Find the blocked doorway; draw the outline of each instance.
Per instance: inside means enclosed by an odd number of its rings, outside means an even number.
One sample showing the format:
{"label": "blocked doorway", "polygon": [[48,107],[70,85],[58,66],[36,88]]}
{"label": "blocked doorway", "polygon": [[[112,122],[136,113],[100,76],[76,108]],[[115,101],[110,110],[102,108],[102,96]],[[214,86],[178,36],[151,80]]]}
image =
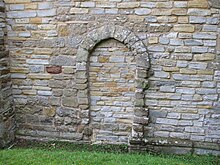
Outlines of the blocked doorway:
{"label": "blocked doorway", "polygon": [[128,140],[131,135],[132,126],[134,114],[135,83],[135,72],[136,68],[135,57],[133,53],[123,44],[118,41],[113,39],[102,41],[102,42],[98,44],[90,55],[89,60],[89,81],[90,103],[90,118],[91,116],[90,124],[93,129],[92,142],[115,143],[128,143]]}

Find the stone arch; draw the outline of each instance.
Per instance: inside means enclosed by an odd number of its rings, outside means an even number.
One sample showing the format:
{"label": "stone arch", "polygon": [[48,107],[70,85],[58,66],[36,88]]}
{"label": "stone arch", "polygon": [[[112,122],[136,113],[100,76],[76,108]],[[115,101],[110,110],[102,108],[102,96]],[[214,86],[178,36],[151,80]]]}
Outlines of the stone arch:
{"label": "stone arch", "polygon": [[[126,45],[132,52],[136,57],[136,65],[135,86],[135,90],[134,113],[134,117],[132,127],[132,134],[130,140],[141,141],[143,140],[144,128],[148,123],[148,109],[145,105],[144,93],[148,86],[148,81],[150,65],[149,58],[146,47],[140,39],[130,30],[124,27],[116,25],[105,25],[90,32],[86,35],[84,40],[81,43],[78,49],[76,56],[76,85],[78,89],[78,95],[77,93],[79,108],[81,115],[82,121],[82,125],[89,126],[90,119],[89,108],[90,104],[89,100],[88,71],[88,65],[89,55],[96,45],[103,40],[112,39],[110,38],[117,40],[122,43]],[[89,128],[83,131],[85,132],[92,132],[87,130],[90,128],[86,127]]]}

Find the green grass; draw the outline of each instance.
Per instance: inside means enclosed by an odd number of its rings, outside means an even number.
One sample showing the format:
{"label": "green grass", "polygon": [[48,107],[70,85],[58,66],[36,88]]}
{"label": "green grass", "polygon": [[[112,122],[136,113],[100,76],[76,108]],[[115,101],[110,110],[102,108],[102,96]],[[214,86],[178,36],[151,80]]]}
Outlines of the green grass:
{"label": "green grass", "polygon": [[212,165],[210,164],[216,165],[220,162],[218,162],[217,157],[209,156],[168,156],[162,155],[140,154],[121,154],[113,153],[95,152],[81,151],[73,152],[62,150],[53,149],[55,151],[50,151],[42,149],[37,149],[31,148],[33,149],[16,149],[4,150],[0,151],[0,164],[5,165],[48,165],[59,164],[59,165],[63,164],[92,165],[97,165],[101,164],[110,165],[124,165],[128,164],[135,165],[148,165],[146,164],[153,165]]}
{"label": "green grass", "polygon": [[26,143],[23,145],[19,145],[12,149],[0,150],[0,165],[63,165],[68,165],[72,164],[81,165],[127,165],[125,164],[134,165],[216,165],[220,164],[219,157],[211,156],[204,156],[186,155],[182,156],[166,155],[159,155],[148,153],[144,153],[140,154],[136,153],[131,154],[127,153],[127,146],[123,145],[119,146],[105,145],[89,145],[81,144],[59,143],[53,142],[43,143],[31,142],[30,144]]}

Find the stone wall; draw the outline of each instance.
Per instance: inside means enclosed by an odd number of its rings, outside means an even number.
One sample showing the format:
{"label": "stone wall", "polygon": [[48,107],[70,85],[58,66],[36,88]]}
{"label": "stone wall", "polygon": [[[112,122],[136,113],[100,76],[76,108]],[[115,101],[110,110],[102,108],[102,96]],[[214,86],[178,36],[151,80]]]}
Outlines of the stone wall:
{"label": "stone wall", "polygon": [[11,88],[10,74],[9,61],[8,52],[5,47],[4,43],[5,43],[6,30],[5,11],[5,5],[2,0],[0,3],[0,52],[0,148],[6,147],[8,145],[14,140],[14,129],[15,125],[14,116],[13,102]]}
{"label": "stone wall", "polygon": [[[161,0],[127,1],[119,0],[103,1],[99,0],[87,1],[60,0],[47,2],[43,0],[39,1],[33,0],[5,0],[6,4],[8,39],[11,61],[11,74],[13,86],[13,94],[16,111],[16,120],[18,124],[17,138],[40,139],[49,139],[90,142],[106,142],[103,138],[97,140],[96,135],[101,131],[105,135],[113,135],[114,121],[132,115],[128,120],[132,127],[124,132],[131,149],[158,151],[176,153],[219,154],[220,146],[220,111],[219,96],[220,92],[219,21],[220,14],[217,1],[213,0]],[[112,116],[113,110],[118,108],[116,103],[111,104],[110,113],[104,113],[105,107],[109,105],[109,100],[113,94],[112,90],[118,89],[118,85],[132,89],[127,91],[116,90],[121,100],[119,104],[126,103],[123,108],[117,110],[117,117]],[[117,83],[117,78],[123,79],[123,72],[128,72],[129,81],[122,83]],[[119,65],[111,79],[111,73],[105,70],[108,66],[113,67]],[[97,118],[102,121],[109,120],[111,126],[105,129],[103,125]],[[102,97],[106,100],[95,100],[106,94],[105,90],[109,92],[108,97]],[[110,142],[126,142],[118,140],[106,140]],[[97,124],[104,129],[96,129]],[[120,116],[121,111],[127,114]],[[114,82],[108,84],[108,80]],[[98,110],[97,104],[101,104]]]}

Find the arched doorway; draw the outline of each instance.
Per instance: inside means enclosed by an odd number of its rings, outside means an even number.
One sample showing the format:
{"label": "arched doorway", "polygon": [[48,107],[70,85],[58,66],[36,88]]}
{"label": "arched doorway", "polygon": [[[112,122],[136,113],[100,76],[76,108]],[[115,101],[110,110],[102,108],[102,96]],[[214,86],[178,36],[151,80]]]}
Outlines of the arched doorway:
{"label": "arched doorway", "polygon": [[[146,47],[138,37],[132,32],[130,30],[120,26],[114,25],[106,25],[92,31],[87,35],[82,43],[81,43],[76,56],[76,85],[78,88],[78,98],[79,108],[81,112],[82,120],[82,125],[89,127],[90,131],[89,135],[93,135],[90,137],[94,137],[96,131],[94,126],[92,123],[92,115],[91,106],[93,105],[92,101],[92,94],[90,98],[89,93],[91,92],[89,86],[89,76],[92,74],[89,71],[90,67],[89,63],[91,52],[95,47],[98,44],[102,41],[109,39],[114,39],[123,44],[130,50],[135,59],[135,69],[133,77],[134,83],[134,90],[133,88],[134,93],[132,97],[133,102],[131,107],[133,108],[133,116],[131,121],[132,125],[131,135],[128,140],[141,141],[143,137],[144,127],[148,122],[148,110],[145,105],[144,92],[148,84],[148,79],[149,74],[148,72],[150,67],[149,63],[149,59]],[[115,58],[113,61],[117,62],[118,59],[120,62],[120,58]],[[106,143],[115,142],[111,140]],[[121,59],[126,57],[124,55]],[[98,138],[90,138],[92,139],[96,139]]]}

